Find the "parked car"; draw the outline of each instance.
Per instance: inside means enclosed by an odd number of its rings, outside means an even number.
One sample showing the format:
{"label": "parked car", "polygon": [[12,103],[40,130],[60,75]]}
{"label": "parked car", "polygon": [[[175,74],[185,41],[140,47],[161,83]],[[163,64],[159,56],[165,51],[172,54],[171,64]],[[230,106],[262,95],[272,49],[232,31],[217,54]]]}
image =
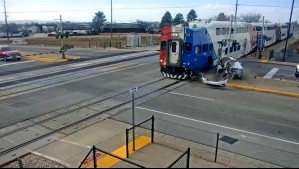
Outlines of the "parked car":
{"label": "parked car", "polygon": [[6,61],[11,60],[21,60],[22,56],[20,52],[17,50],[9,46],[0,46],[0,59],[1,59],[6,62]]}

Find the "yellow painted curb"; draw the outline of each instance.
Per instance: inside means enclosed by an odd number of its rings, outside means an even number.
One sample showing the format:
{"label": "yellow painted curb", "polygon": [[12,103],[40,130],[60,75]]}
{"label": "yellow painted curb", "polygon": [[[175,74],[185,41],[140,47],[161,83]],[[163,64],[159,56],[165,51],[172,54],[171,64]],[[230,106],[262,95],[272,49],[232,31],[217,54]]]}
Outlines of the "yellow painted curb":
{"label": "yellow painted curb", "polygon": [[55,63],[67,62],[69,60],[67,59],[54,59],[48,58],[37,56],[24,56],[23,58],[26,60],[33,60],[42,62]]}
{"label": "yellow painted curb", "polygon": [[[108,155],[105,156],[97,160],[97,168],[113,168],[113,166],[117,165],[117,164],[122,161],[118,159]],[[133,146],[133,141],[129,143],[129,149],[130,147],[129,154],[130,155],[134,154],[133,153],[141,149],[147,145],[151,143],[151,138],[146,136],[141,136],[135,140],[135,149],[136,151],[132,151],[131,149]],[[126,159],[126,145],[125,145],[110,153],[122,159]],[[87,168],[94,168],[94,164],[91,164],[86,167]]]}
{"label": "yellow painted curb", "polygon": [[278,91],[267,89],[259,88],[248,86],[239,85],[235,84],[228,84],[227,86],[230,88],[241,89],[251,91],[261,92],[265,93],[269,93],[273,94],[286,96],[290,97],[294,97],[299,98],[299,93],[292,93],[280,91]]}
{"label": "yellow painted curb", "polygon": [[266,60],[262,60],[259,62],[264,63],[268,63],[270,61]]}

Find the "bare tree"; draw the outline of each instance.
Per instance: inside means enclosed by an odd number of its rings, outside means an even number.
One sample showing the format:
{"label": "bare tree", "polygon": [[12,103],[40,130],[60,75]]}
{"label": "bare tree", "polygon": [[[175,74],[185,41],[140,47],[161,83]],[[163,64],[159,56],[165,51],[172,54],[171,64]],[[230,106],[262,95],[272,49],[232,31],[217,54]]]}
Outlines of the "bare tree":
{"label": "bare tree", "polygon": [[230,17],[226,15],[224,15],[226,14],[222,12],[220,13],[219,13],[216,20],[219,21],[230,21]]}
{"label": "bare tree", "polygon": [[253,23],[254,22],[260,22],[262,18],[262,15],[259,13],[247,13],[249,14],[244,14],[240,15],[241,22]]}

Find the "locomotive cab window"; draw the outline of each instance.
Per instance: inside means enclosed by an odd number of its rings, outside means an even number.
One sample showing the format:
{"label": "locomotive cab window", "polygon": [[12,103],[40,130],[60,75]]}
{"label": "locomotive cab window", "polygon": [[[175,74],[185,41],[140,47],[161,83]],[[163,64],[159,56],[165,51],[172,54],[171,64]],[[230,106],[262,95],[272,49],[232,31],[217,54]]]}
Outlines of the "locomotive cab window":
{"label": "locomotive cab window", "polygon": [[167,42],[166,41],[162,41],[161,44],[161,50],[166,50],[167,46]]}
{"label": "locomotive cab window", "polygon": [[172,53],[176,53],[177,51],[177,42],[172,42]]}

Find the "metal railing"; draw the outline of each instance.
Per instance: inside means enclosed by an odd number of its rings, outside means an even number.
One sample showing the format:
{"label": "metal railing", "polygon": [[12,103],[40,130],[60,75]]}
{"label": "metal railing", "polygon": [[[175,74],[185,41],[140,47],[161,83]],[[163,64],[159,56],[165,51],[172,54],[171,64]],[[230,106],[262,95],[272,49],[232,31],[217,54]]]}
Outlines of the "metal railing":
{"label": "metal railing", "polygon": [[155,119],[153,115],[151,118],[141,123],[136,125],[129,129],[126,129],[126,150],[127,158],[129,158],[132,153],[144,147],[149,144],[153,144],[154,142],[154,129]]}
{"label": "metal railing", "polygon": [[190,168],[190,160],[191,150],[189,147],[181,156],[170,165],[169,166],[168,168]]}

